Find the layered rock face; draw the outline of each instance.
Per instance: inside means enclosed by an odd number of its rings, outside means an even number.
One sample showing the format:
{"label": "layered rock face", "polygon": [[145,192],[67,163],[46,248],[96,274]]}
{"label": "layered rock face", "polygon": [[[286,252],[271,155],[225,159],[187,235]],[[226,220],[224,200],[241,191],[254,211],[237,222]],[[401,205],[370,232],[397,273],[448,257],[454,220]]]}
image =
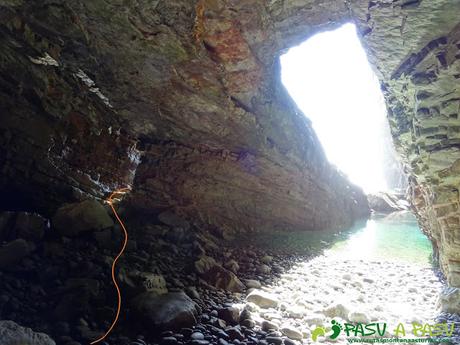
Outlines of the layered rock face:
{"label": "layered rock face", "polygon": [[460,124],[459,117],[460,95],[459,81],[460,77],[460,21],[458,17],[460,6],[459,1],[407,1],[390,3],[386,1],[373,1],[361,7],[358,1],[352,5],[353,12],[363,35],[363,42],[382,82],[382,87],[388,104],[390,124],[396,147],[405,161],[405,167],[409,174],[410,190],[412,202],[424,230],[432,240],[436,251],[439,255],[440,264],[451,285],[460,287],[460,217],[459,208]]}
{"label": "layered rock face", "polygon": [[361,191],[328,164],[310,123],[295,106],[281,84],[277,56],[286,48],[322,28],[335,27],[346,20],[347,8],[335,2],[274,2],[270,5],[260,1],[164,1],[111,2],[7,1],[0,9],[2,37],[1,68],[1,179],[2,203],[50,214],[61,203],[93,196],[100,197],[110,190],[132,184],[131,206],[149,212],[170,209],[198,222],[233,230],[312,230],[350,226],[355,218],[368,215],[367,202]]}
{"label": "layered rock face", "polygon": [[459,43],[458,2],[451,0],[423,1],[274,1],[267,3],[260,1],[139,1],[128,4],[99,2],[39,2],[7,1],[2,4],[1,101],[1,200],[4,205],[49,212],[61,203],[90,195],[101,196],[109,190],[135,183],[131,204],[149,210],[169,208],[207,223],[229,228],[260,229],[315,229],[350,224],[353,218],[366,213],[361,193],[328,165],[310,124],[293,104],[280,84],[277,55],[319,31],[334,28],[347,21],[356,21],[370,59],[378,72],[390,111],[390,123],[396,146],[404,159],[410,176],[412,200],[423,226],[439,252],[441,265],[451,284],[460,286],[458,187],[459,163]]}

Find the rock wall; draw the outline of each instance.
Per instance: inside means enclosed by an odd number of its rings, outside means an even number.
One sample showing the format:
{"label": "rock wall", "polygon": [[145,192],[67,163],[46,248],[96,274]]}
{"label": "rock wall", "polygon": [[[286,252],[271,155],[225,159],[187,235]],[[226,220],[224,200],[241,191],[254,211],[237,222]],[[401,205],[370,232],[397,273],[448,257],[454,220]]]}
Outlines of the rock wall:
{"label": "rock wall", "polygon": [[378,73],[390,112],[389,118],[395,145],[403,158],[410,177],[412,201],[424,230],[432,239],[443,269],[451,285],[460,287],[459,149],[459,14],[460,4],[454,0],[383,0],[342,2],[323,0],[228,1],[220,0],[181,1],[83,2],[9,0],[0,7],[2,42],[0,84],[1,109],[0,182],[2,204],[49,210],[66,201],[88,195],[101,196],[105,191],[133,183],[132,205],[147,210],[171,208],[180,213],[221,227],[250,229],[281,228],[304,229],[345,226],[368,211],[361,193],[329,166],[310,124],[295,106],[281,85],[277,55],[321,30],[332,29],[348,21],[356,22],[371,62]]}
{"label": "rock wall", "polygon": [[351,9],[363,36],[363,41],[370,59],[379,75],[389,111],[389,119],[395,145],[405,162],[405,169],[409,172],[410,196],[414,207],[424,231],[431,238],[442,269],[452,286],[460,287],[460,215],[459,210],[460,122],[459,117],[460,95],[460,21],[458,16],[460,5],[458,1],[435,1],[372,1],[364,6],[358,1],[352,3]]}
{"label": "rock wall", "polygon": [[62,202],[80,198],[88,195],[103,196],[106,192],[132,181],[140,155],[135,148],[136,140],[124,130],[125,125],[109,102],[90,78],[76,64],[57,58],[63,56],[83,56],[84,44],[77,44],[77,39],[85,40],[84,32],[69,13],[57,5],[44,5],[31,8],[27,5],[21,10],[6,6],[4,2],[0,10],[0,38],[2,49],[0,61],[0,204],[2,209],[27,209],[49,214]]}
{"label": "rock wall", "polygon": [[0,54],[0,73],[2,121],[0,196],[5,207],[10,207],[13,199],[17,205],[49,213],[63,202],[81,199],[90,195],[99,197],[109,190],[132,184],[131,205],[144,211],[170,209],[203,223],[234,230],[315,229],[347,227],[357,218],[368,215],[367,202],[361,191],[327,163],[320,144],[309,122],[296,107],[281,84],[278,56],[282,50],[320,29],[335,27],[344,21],[347,8],[332,1],[316,6],[293,2],[236,1],[200,0],[110,2],[90,1],[6,1],[0,9],[3,50]]}

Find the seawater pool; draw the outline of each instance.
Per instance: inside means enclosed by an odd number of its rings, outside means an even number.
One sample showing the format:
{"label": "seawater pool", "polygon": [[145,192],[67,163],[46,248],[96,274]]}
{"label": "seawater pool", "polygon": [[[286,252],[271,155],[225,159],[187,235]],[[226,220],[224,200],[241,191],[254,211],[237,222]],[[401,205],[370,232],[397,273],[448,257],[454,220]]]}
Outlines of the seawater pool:
{"label": "seawater pool", "polygon": [[341,231],[317,231],[274,233],[263,233],[239,236],[237,242],[250,243],[273,250],[278,250],[288,253],[319,255],[323,254],[337,254],[347,259],[377,260],[382,259],[424,264],[430,263],[432,250],[431,244],[427,237],[421,231],[413,214],[409,212],[399,212],[388,215],[375,215],[366,221],[360,221],[351,228]]}
{"label": "seawater pool", "polygon": [[347,239],[334,243],[329,251],[334,253],[341,254],[345,257],[366,260],[382,259],[391,260],[397,260],[415,263],[430,263],[432,250],[431,244],[427,237],[421,231],[415,218],[412,214],[406,212],[399,214],[392,214],[388,216],[375,216],[367,221],[364,225],[353,230]]}

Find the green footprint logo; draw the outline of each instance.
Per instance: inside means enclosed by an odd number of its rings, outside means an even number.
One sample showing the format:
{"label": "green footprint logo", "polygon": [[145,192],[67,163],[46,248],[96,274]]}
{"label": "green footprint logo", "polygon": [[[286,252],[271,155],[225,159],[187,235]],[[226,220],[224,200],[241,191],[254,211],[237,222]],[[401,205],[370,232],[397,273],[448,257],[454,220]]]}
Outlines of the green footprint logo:
{"label": "green footprint logo", "polygon": [[322,335],[323,336],[325,335],[326,331],[323,327],[317,327],[313,330],[312,335],[312,340],[315,341],[317,340],[318,336]]}
{"label": "green footprint logo", "polygon": [[[332,326],[331,328],[333,333],[328,337],[331,339],[336,339],[339,335],[343,329],[343,326],[339,323],[332,319],[331,324],[332,322]],[[323,327],[318,326],[313,330],[312,335],[312,340],[317,342],[317,338],[320,336],[325,336],[327,330]]]}
{"label": "green footprint logo", "polygon": [[331,321],[332,325],[331,330],[332,328],[333,334],[329,337],[332,339],[336,339],[339,335],[343,328],[341,324],[340,324],[334,320]]}

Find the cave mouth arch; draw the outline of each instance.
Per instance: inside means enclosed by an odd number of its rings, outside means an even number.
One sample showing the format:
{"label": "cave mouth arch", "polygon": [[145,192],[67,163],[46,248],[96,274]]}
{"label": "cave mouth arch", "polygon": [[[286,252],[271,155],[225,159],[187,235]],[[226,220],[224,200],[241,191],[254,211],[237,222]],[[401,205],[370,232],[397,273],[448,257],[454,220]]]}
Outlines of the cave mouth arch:
{"label": "cave mouth arch", "polygon": [[316,34],[297,46],[293,47],[280,57],[282,72],[282,82],[298,106],[312,122],[329,160],[347,175],[351,181],[363,188],[365,192],[386,191],[392,184],[385,175],[389,157],[393,162],[394,154],[386,114],[386,108],[379,82],[370,65],[354,24],[347,23],[336,29]]}

